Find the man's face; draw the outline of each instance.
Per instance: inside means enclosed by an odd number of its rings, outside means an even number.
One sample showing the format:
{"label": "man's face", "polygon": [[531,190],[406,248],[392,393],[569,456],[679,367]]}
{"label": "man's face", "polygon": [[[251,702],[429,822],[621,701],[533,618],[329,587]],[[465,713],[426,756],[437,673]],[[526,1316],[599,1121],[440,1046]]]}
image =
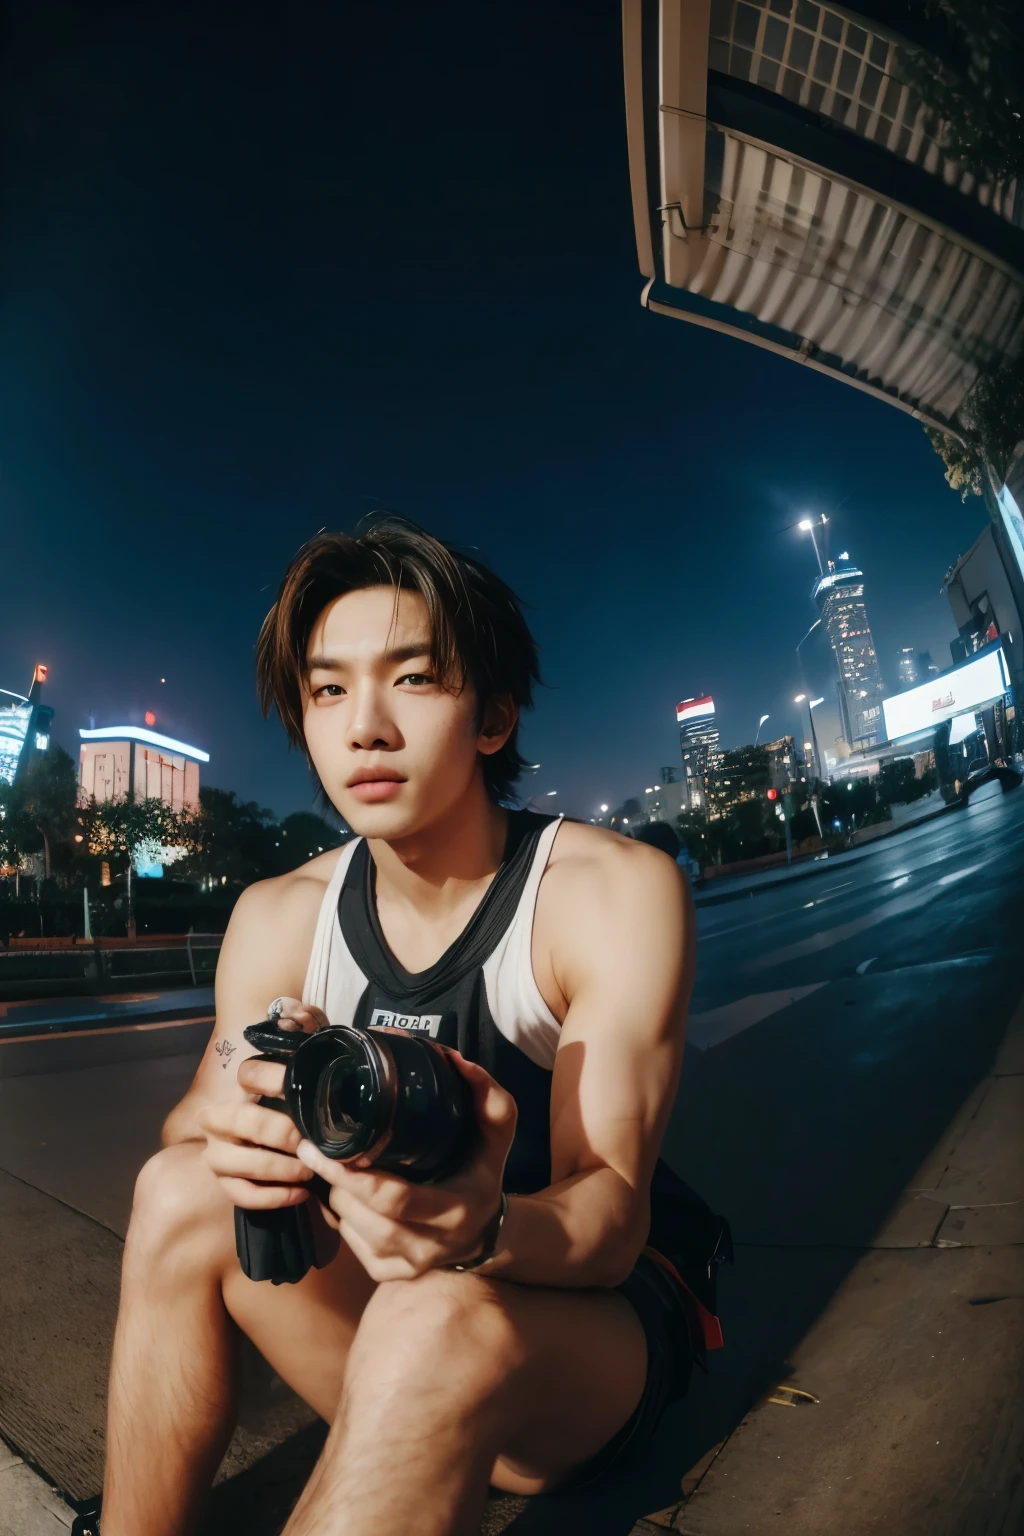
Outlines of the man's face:
{"label": "man's face", "polygon": [[401,592],[396,610],[393,586],[357,590],[332,601],[317,618],[307,648],[308,675],[304,689],[304,732],[307,749],[328,797],[353,830],[362,835],[392,841],[411,835],[442,819],[466,795],[478,770],[478,753],[498,751],[511,728],[494,732],[488,721],[479,727],[475,692],[469,683],[457,696],[443,689],[430,664],[430,630],[426,603],[418,593]]}

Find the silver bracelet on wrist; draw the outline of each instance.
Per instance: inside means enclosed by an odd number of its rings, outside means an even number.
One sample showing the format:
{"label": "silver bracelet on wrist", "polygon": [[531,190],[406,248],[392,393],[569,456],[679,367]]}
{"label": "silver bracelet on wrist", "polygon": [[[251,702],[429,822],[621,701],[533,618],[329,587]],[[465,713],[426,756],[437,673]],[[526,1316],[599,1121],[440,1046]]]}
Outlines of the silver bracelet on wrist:
{"label": "silver bracelet on wrist", "polygon": [[455,1271],[464,1272],[476,1270],[493,1258],[497,1250],[499,1238],[508,1208],[507,1196],[502,1190],[499,1210],[489,1223],[483,1234],[483,1247],[481,1253],[474,1258],[461,1263],[446,1266]]}

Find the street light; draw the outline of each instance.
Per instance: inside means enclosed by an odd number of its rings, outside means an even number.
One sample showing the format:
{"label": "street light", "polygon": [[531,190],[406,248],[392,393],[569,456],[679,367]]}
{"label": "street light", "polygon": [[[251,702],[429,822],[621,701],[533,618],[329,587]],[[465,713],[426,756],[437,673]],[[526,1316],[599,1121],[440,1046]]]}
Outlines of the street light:
{"label": "street light", "polygon": [[815,529],[826,526],[829,519],[823,514],[816,521],[806,517],[800,521],[798,526],[801,531],[811,533],[812,541],[819,567],[819,574],[824,575],[825,568]]}
{"label": "street light", "polygon": [[820,697],[811,701],[804,692],[794,697],[794,703],[799,704],[807,701],[810,730],[814,755],[816,776],[822,778],[822,759],[819,751],[813,717],[813,709],[824,702],[824,698]]}
{"label": "street light", "polygon": [[755,747],[758,743],[760,730],[763,725],[770,717],[767,713],[761,716],[755,737]]}

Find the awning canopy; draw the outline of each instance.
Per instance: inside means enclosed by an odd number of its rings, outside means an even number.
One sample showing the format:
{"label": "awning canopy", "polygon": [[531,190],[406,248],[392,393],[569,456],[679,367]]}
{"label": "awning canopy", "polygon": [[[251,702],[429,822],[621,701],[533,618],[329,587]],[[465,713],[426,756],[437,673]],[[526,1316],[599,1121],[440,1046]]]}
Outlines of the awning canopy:
{"label": "awning canopy", "polygon": [[951,427],[981,368],[995,366],[1024,347],[1024,231],[1019,187],[981,184],[940,150],[927,114],[898,76],[900,39],[853,9],[786,0],[624,0],[624,51],[631,186],[645,304],[653,310],[732,334],[843,379],[940,427]]}

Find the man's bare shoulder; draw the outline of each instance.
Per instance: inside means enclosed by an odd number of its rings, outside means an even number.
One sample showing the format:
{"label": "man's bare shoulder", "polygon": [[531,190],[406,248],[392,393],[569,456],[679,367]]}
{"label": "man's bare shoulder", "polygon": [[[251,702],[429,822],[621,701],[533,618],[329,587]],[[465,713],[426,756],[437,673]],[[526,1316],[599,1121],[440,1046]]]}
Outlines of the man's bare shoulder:
{"label": "man's bare shoulder", "polygon": [[630,966],[631,956],[652,948],[662,952],[670,969],[681,948],[691,947],[690,897],[682,870],[662,851],[595,826],[565,821],[558,831],[538,895],[533,952],[535,976],[542,994],[557,1017],[562,1018],[574,991],[588,978],[601,974],[605,966]]}
{"label": "man's bare shoulder", "polygon": [[597,826],[565,820],[559,828],[541,886],[542,893],[547,885],[548,901],[591,900],[632,907],[640,894],[647,893],[652,903],[663,902],[669,892],[685,892],[685,879],[674,861],[658,849]]}
{"label": "man's bare shoulder", "polygon": [[323,854],[284,874],[255,882],[244,890],[236,903],[225,939],[225,949],[241,949],[257,958],[266,959],[268,946],[270,955],[303,953],[303,967],[308,956],[324,895],[346,845]]}

